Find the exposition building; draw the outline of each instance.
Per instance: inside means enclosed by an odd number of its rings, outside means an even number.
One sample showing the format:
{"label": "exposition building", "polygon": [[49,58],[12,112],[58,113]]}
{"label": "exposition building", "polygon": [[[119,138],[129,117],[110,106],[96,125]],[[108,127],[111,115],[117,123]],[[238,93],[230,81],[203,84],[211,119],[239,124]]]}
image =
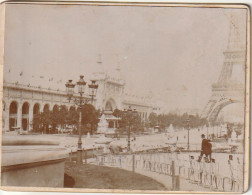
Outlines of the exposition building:
{"label": "exposition building", "polygon": [[[54,90],[49,87],[45,88],[38,86],[25,85],[19,82],[11,83],[4,81],[3,84],[3,112],[2,123],[3,131],[8,131],[16,129],[20,129],[22,131],[29,131],[33,129],[32,123],[35,114],[48,110],[58,109],[62,105],[66,106],[67,109],[74,107],[73,103],[69,102],[67,96],[66,91],[59,90]],[[116,108],[120,110],[126,109],[130,106],[134,109],[136,109],[143,120],[147,120],[150,113],[156,109],[151,103],[152,102],[150,97],[137,97],[133,95],[127,95],[125,92],[125,80],[120,77],[120,68],[117,68],[117,75],[112,76],[104,71],[93,73],[94,78],[97,80],[98,88],[96,97],[94,99],[93,104],[96,108],[106,113],[111,113]],[[84,95],[84,98],[91,98]]]}

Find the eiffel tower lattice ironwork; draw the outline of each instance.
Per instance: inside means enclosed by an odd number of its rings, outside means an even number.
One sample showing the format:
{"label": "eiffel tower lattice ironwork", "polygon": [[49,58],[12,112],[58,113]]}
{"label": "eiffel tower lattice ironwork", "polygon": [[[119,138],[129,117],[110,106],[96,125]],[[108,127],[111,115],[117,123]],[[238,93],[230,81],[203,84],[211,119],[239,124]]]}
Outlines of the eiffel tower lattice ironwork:
{"label": "eiffel tower lattice ironwork", "polygon": [[[222,69],[217,82],[212,84],[212,94],[208,102],[203,111],[201,116],[205,118],[210,122],[214,122],[217,118],[220,111],[226,106],[233,103],[244,103],[245,83],[245,74],[246,52],[246,33],[245,28],[239,28],[238,23],[238,19],[231,16],[231,20],[230,27],[227,49],[223,52],[224,56],[224,62],[222,66]],[[233,78],[237,72],[240,72],[240,77]]]}

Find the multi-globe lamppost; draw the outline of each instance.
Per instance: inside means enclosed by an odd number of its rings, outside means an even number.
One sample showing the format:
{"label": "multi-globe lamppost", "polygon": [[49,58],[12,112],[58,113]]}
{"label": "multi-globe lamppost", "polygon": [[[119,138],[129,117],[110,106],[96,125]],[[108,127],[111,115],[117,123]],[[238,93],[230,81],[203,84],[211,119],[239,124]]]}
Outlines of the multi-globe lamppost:
{"label": "multi-globe lamppost", "polygon": [[[82,134],[81,130],[82,114],[82,106],[87,103],[88,103],[89,99],[83,97],[85,90],[86,82],[84,81],[84,77],[85,76],[81,75],[79,81],[75,84],[70,80],[65,84],[69,102],[72,100],[78,106],[79,112],[79,135],[78,141],[77,156],[77,164],[79,165],[83,163],[82,158],[82,143],[81,138]],[[88,96],[92,97],[91,98],[91,103],[93,103],[93,99],[95,96],[97,91],[98,85],[97,85],[95,80],[91,80],[91,84],[87,85],[89,86],[89,92]],[[80,94],[79,98],[75,98],[77,97],[74,94],[74,90],[76,84],[78,88],[78,93]]]}
{"label": "multi-globe lamppost", "polygon": [[126,111],[126,109],[124,109],[123,114],[124,117],[128,123],[128,140],[127,151],[130,152],[130,138],[131,130],[131,126],[133,122],[137,116],[138,114],[136,110],[137,109],[132,110],[130,105],[129,107]]}

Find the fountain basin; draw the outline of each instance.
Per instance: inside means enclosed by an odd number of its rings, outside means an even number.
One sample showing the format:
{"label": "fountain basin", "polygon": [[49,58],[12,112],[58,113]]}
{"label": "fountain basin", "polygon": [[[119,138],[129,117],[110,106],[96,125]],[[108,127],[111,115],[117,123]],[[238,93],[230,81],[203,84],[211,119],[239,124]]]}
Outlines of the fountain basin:
{"label": "fountain basin", "polygon": [[1,173],[1,186],[11,186],[34,187],[63,187],[64,183],[64,168],[65,160],[68,156],[67,150],[59,146],[58,142],[54,142],[40,139],[38,136],[38,138],[30,139],[30,137],[25,138],[25,137],[20,138],[19,136],[3,136],[2,156]]}

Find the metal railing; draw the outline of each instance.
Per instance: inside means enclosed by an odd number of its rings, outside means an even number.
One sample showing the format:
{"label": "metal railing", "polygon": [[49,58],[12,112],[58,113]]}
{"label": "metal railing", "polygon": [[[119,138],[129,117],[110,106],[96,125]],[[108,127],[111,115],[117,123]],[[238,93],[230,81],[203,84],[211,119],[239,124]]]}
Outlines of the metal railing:
{"label": "metal railing", "polygon": [[[140,171],[153,172],[166,175],[171,177],[177,176],[181,179],[187,180],[193,185],[199,185],[205,188],[209,188],[213,191],[230,192],[242,192],[242,181],[239,181],[239,179],[232,176],[224,176],[219,173],[219,168],[218,164],[214,163],[199,162],[195,160],[173,159],[175,158],[166,159],[162,162],[151,158],[152,157],[146,157],[146,155],[138,155],[134,154],[132,155],[115,155],[101,156],[97,156],[96,160],[96,164],[102,166],[110,166],[135,171]],[[238,171],[234,169],[233,171]]]}

